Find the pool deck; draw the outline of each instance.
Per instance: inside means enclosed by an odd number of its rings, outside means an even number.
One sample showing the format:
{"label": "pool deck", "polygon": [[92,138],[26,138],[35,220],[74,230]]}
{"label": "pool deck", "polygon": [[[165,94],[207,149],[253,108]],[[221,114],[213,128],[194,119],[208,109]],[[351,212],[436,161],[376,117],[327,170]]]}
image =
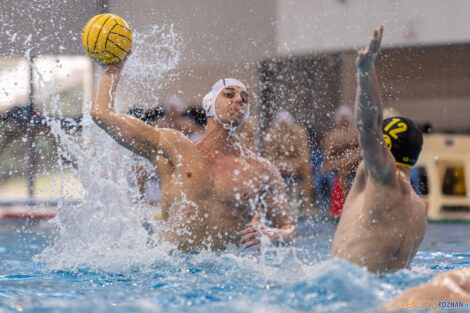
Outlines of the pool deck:
{"label": "pool deck", "polygon": [[[0,219],[25,219],[44,220],[53,219],[56,215],[56,210],[57,204],[53,202],[48,203],[38,204],[11,203],[2,205],[0,203]],[[157,216],[157,215],[161,214],[161,210],[159,206],[151,205],[150,208],[153,214]],[[65,203],[65,207],[74,207],[78,202],[71,202],[66,204]]]}
{"label": "pool deck", "polygon": [[41,206],[42,207],[34,206],[28,206],[15,205],[11,206],[0,206],[0,217],[3,219],[41,219],[41,220],[54,218],[56,215],[56,211],[53,207]]}

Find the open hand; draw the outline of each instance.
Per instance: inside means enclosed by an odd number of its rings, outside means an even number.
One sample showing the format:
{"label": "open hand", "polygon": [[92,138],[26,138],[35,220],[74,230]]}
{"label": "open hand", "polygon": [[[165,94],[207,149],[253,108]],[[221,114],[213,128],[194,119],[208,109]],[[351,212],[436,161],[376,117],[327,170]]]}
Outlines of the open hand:
{"label": "open hand", "polygon": [[255,252],[256,251],[260,250],[261,246],[262,238],[264,236],[268,238],[271,243],[279,239],[279,235],[276,229],[271,228],[266,226],[261,223],[257,222],[252,222],[254,223],[247,224],[245,229],[237,233],[237,235],[241,236],[240,244],[242,244],[242,247],[246,249],[247,248],[254,247]]}
{"label": "open hand", "polygon": [[132,52],[132,48],[125,56],[122,60],[116,63],[105,65],[104,64],[104,68],[105,72],[110,73],[120,73],[122,70],[128,58],[131,54]]}
{"label": "open hand", "polygon": [[380,27],[374,30],[373,36],[370,42],[370,45],[363,50],[359,52],[356,64],[360,72],[365,73],[369,72],[373,66],[377,55],[380,48],[382,39],[384,25],[380,25]]}

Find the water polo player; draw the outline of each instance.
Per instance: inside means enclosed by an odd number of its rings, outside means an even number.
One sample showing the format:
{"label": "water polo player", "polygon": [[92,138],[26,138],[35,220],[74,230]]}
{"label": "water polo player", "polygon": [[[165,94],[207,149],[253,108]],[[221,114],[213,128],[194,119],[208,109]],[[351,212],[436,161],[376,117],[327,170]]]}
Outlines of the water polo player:
{"label": "water polo player", "polygon": [[408,267],[424,236],[427,222],[425,203],[415,194],[410,182],[410,170],[416,161],[420,152],[423,140],[420,128],[411,120],[401,117],[393,117],[382,122],[382,102],[374,62],[380,47],[384,27],[380,27],[374,34],[369,47],[360,53],[357,61],[358,75],[358,87],[355,108],[355,115],[363,161],[360,165],[353,185],[344,205],[343,212],[332,245],[332,256],[345,259],[364,267],[373,272],[384,272]]}
{"label": "water polo player", "polygon": [[[165,234],[165,238],[175,243],[181,250],[212,249],[225,249],[229,243],[241,244],[244,248],[252,247],[259,248],[263,236],[273,242],[279,241],[288,242],[295,240],[297,233],[295,223],[290,215],[285,196],[283,181],[277,169],[267,160],[256,155],[239,144],[234,130],[243,123],[249,112],[248,96],[245,85],[236,79],[220,79],[211,89],[204,99],[204,106],[208,114],[207,128],[202,138],[193,143],[179,131],[163,128],[155,129],[138,119],[126,114],[118,113],[114,108],[114,98],[124,61],[117,64],[107,65],[98,88],[91,114],[95,122],[120,144],[154,163],[160,181],[162,216],[169,226]],[[253,219],[255,212],[259,212],[261,222],[248,223]],[[270,223],[268,227],[262,222]]]}

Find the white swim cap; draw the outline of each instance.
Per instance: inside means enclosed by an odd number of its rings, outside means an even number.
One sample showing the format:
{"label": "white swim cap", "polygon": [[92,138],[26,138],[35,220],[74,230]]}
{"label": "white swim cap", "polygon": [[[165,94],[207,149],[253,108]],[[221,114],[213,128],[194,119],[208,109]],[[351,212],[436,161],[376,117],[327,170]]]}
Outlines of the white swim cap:
{"label": "white swim cap", "polygon": [[278,112],[277,112],[274,120],[276,124],[287,123],[285,124],[292,125],[296,123],[296,122],[294,118],[291,113],[286,110],[282,110]]}
{"label": "white swim cap", "polygon": [[206,113],[206,117],[216,117],[215,104],[217,98],[220,92],[227,86],[233,85],[241,87],[246,93],[246,88],[244,84],[240,81],[236,79],[232,78],[222,78],[215,83],[204,97],[203,99],[202,106]]}
{"label": "white swim cap", "polygon": [[353,118],[353,114],[352,109],[348,106],[344,105],[340,105],[337,109],[335,113],[335,124],[339,124],[343,116],[344,117],[346,117],[350,122]]}

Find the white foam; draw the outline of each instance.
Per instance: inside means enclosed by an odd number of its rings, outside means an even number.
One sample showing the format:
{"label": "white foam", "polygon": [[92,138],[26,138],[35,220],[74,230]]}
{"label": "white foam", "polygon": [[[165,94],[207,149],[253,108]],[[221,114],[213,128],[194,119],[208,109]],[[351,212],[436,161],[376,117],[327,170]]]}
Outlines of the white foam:
{"label": "white foam", "polygon": [[[74,207],[59,206],[56,217],[51,221],[57,229],[57,234],[51,245],[33,259],[38,262],[44,262],[47,270],[65,270],[74,271],[80,269],[120,272],[131,270],[136,266],[140,267],[152,264],[156,258],[167,256],[172,245],[161,242],[159,227],[165,226],[153,222],[153,215],[148,206],[135,200],[138,193],[132,168],[139,162],[133,153],[120,146],[93,122],[88,111],[84,113],[82,123],[82,135],[84,140],[80,141],[63,131],[59,122],[51,119],[47,121],[58,143],[59,165],[63,171],[62,159],[75,159],[78,166],[72,169],[84,186],[84,198],[78,206]],[[177,36],[172,29],[155,26],[148,32],[134,34],[134,54],[128,59],[122,79],[130,88],[131,103],[142,103],[142,99],[156,98],[159,88],[165,85],[172,79],[167,73],[177,65],[179,57]],[[57,103],[57,99],[52,98],[51,112],[47,112],[45,116],[62,116]],[[158,230],[151,234],[142,226],[146,221]],[[61,197],[62,203],[68,196],[63,193]],[[41,83],[47,85],[47,81],[42,81],[40,76]]]}

